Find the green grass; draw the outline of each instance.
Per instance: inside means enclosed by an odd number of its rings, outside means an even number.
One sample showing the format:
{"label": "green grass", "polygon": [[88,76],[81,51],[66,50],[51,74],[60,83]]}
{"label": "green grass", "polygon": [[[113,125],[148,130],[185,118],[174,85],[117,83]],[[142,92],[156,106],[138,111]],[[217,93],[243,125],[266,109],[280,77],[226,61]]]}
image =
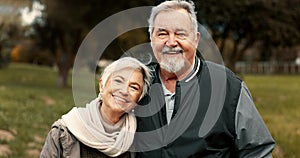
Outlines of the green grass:
{"label": "green grass", "polygon": [[299,149],[300,145],[300,76],[253,76],[245,76],[244,80],[251,92],[257,107],[269,129],[276,142],[277,146],[276,150],[273,153],[274,157],[281,157],[296,158],[300,157],[300,153]]}
{"label": "green grass", "polygon": [[47,67],[40,67],[22,64],[12,64],[6,69],[0,69],[0,129],[8,131],[13,134],[15,138],[11,141],[2,141],[1,144],[8,144],[10,147],[11,153],[8,157],[38,157],[37,154],[41,149],[45,138],[50,128],[50,125],[64,113],[66,112],[74,105],[72,97],[72,92],[71,88],[60,89],[56,85],[57,72]]}
{"label": "green grass", "polygon": [[[37,157],[42,147],[45,138],[50,128],[51,124],[61,116],[72,108],[74,104],[71,87],[62,89],[56,86],[57,72],[50,68],[23,64],[18,64],[12,63],[5,69],[0,69],[0,130],[8,131],[15,137],[12,141],[0,140],[0,145],[8,145],[12,153],[5,157],[21,158],[28,158]],[[277,147],[273,154],[275,158],[287,157],[288,158],[296,158],[300,157],[300,153],[299,149],[300,143],[300,105],[300,76],[261,76],[247,75],[243,77],[251,92],[258,109],[268,127],[277,143]]]}

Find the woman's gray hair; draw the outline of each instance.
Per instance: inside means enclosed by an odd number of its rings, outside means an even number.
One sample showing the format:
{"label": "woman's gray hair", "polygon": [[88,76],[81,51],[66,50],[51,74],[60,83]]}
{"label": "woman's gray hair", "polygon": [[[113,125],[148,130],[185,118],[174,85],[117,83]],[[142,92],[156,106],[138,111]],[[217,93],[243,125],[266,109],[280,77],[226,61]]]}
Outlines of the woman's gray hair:
{"label": "woman's gray hair", "polygon": [[142,73],[143,77],[144,84],[142,94],[139,99],[139,100],[143,98],[147,93],[150,86],[151,80],[151,76],[149,68],[142,63],[138,60],[132,57],[123,57],[113,62],[104,69],[103,72],[101,76],[102,84],[105,86],[108,79],[112,74],[116,72],[126,68],[130,68],[138,70]]}
{"label": "woman's gray hair", "polygon": [[151,14],[149,20],[148,18],[149,28],[148,30],[150,35],[150,40],[152,35],[154,27],[154,22],[156,17],[159,13],[164,11],[165,12],[171,11],[179,9],[183,9],[187,11],[189,14],[192,24],[194,31],[195,38],[198,31],[198,24],[195,9],[194,3],[191,1],[188,2],[183,0],[173,0],[169,1],[166,1],[162,3],[157,6],[152,8]]}

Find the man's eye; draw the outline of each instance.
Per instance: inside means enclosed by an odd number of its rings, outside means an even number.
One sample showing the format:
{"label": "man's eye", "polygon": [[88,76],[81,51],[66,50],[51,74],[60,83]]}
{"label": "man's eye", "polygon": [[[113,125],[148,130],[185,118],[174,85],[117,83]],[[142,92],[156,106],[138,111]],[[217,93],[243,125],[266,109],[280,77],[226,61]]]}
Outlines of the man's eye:
{"label": "man's eye", "polygon": [[167,33],[162,32],[157,34],[159,35],[157,36],[162,37],[167,35]]}
{"label": "man's eye", "polygon": [[176,35],[179,37],[184,38],[187,36],[185,33],[177,33]]}

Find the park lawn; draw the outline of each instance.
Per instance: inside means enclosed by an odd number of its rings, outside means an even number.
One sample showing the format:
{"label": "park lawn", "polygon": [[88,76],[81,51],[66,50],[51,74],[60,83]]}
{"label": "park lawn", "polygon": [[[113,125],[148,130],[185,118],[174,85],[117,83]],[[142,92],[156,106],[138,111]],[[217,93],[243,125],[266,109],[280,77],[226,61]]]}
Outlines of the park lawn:
{"label": "park lawn", "polygon": [[59,88],[56,86],[57,72],[48,67],[40,67],[31,65],[19,64],[10,64],[8,68],[0,69],[0,130],[6,134],[9,138],[1,138],[0,143],[2,146],[2,154],[0,146],[0,155],[10,155],[8,157],[13,157],[15,158],[20,157],[27,158],[38,157],[46,136],[50,129],[50,125],[63,114],[69,110],[73,105],[72,92],[71,88]]}
{"label": "park lawn", "polygon": [[299,149],[300,145],[300,75],[292,75],[290,76],[284,75],[280,76],[276,75],[265,76],[249,75],[244,77],[246,83],[251,92],[255,102],[258,109],[269,129],[276,142],[276,147],[273,153],[274,157],[296,158],[300,157],[300,153]]}
{"label": "park lawn", "polygon": [[[0,70],[0,156],[2,150],[7,157],[20,157],[27,158],[38,157],[46,136],[50,128],[51,124],[63,114],[70,110],[74,104],[71,88],[58,88],[56,85],[57,72],[53,69],[48,67],[40,67],[32,65],[20,64],[12,63],[8,68]],[[300,108],[299,104],[300,100],[299,94],[300,88],[300,76],[264,76],[246,75],[243,77],[251,92],[258,109],[277,143],[277,147],[273,154],[275,158],[285,157],[292,158],[300,157],[300,152],[298,149],[300,145],[300,128],[299,124],[300,118]],[[7,138],[1,135],[4,132]]]}

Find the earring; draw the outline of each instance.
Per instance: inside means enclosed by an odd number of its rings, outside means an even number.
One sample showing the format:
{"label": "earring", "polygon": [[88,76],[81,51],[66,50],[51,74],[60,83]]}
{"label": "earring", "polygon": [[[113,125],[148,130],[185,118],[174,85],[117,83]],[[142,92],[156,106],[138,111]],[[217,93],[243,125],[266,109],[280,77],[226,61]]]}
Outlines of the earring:
{"label": "earring", "polygon": [[100,93],[99,91],[98,97],[101,102],[102,100],[101,91]]}

